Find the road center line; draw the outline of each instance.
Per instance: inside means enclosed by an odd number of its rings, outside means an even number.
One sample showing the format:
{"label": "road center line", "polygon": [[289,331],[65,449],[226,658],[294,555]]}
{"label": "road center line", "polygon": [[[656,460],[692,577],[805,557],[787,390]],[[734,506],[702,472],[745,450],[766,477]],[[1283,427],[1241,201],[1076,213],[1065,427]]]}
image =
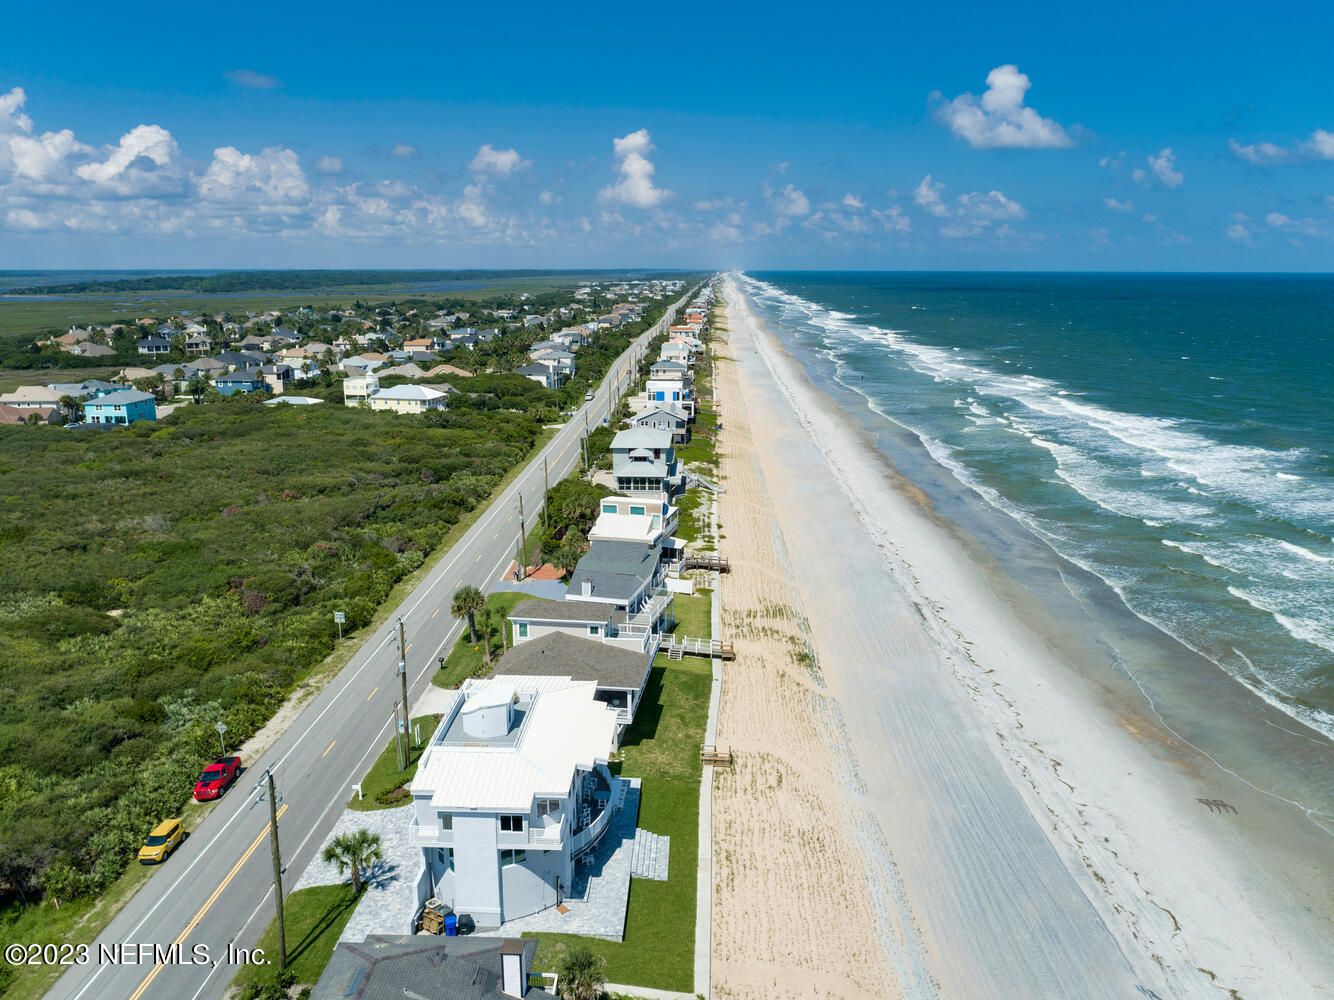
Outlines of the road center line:
{"label": "road center line", "polygon": [[327,757],[328,753],[332,750],[337,741],[333,740],[322,756],[322,758]]}
{"label": "road center line", "polygon": [[377,693],[379,689],[379,685],[376,685],[374,689],[369,694],[366,699],[368,701]]}

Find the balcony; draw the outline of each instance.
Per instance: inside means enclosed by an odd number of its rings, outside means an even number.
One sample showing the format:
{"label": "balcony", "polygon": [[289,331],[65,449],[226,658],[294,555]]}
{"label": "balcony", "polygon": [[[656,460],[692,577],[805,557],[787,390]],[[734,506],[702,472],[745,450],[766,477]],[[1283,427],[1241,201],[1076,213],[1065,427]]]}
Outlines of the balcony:
{"label": "balcony", "polygon": [[414,844],[425,846],[447,847],[453,845],[453,830],[443,830],[438,826],[423,826],[414,818],[409,830],[410,841]]}

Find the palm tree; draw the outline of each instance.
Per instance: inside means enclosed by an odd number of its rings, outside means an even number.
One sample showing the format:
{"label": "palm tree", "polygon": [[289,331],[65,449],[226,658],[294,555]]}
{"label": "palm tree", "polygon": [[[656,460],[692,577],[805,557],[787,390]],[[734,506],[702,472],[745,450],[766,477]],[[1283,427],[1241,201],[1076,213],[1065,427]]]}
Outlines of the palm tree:
{"label": "palm tree", "polygon": [[363,869],[368,869],[373,863],[384,860],[379,835],[364,829],[338,835],[327,845],[322,853],[322,858],[325,862],[336,866],[340,876],[350,871],[354,894],[360,894],[363,884]]}
{"label": "palm tree", "polygon": [[479,620],[482,636],[482,646],[484,662],[489,668],[491,664],[491,630],[492,610],[489,606],[484,604],[477,616]]}
{"label": "palm tree", "polygon": [[58,401],[58,405],[60,409],[65,415],[68,422],[76,422],[81,415],[81,404],[75,397],[68,395],[62,395]]}
{"label": "palm tree", "polygon": [[566,1000],[598,1000],[603,994],[606,983],[605,968],[605,959],[583,945],[576,945],[569,948],[559,963],[557,969],[560,996]]}
{"label": "palm tree", "polygon": [[456,618],[466,616],[469,630],[470,642],[477,643],[477,631],[475,621],[475,615],[485,604],[485,597],[478,588],[469,585],[459,588],[454,594],[451,607],[451,614]]}

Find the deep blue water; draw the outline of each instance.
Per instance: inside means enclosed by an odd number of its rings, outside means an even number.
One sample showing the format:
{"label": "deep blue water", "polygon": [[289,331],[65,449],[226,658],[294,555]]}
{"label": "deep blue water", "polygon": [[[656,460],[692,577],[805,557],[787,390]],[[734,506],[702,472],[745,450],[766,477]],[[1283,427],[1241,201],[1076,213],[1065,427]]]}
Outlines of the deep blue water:
{"label": "deep blue water", "polygon": [[913,432],[932,457],[987,503],[1013,517],[1067,558],[1104,579],[1132,611],[1206,656],[1271,701],[1330,734],[1334,729],[1334,276],[903,273],[756,273],[744,279],[762,317],[805,360],[862,397],[872,409]]}

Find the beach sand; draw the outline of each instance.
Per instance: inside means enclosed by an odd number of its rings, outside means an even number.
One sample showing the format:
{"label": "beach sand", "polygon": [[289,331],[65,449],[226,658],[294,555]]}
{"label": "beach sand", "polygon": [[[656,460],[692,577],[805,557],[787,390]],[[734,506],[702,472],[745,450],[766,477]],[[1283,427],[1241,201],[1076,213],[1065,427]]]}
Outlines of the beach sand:
{"label": "beach sand", "polygon": [[1227,773],[1164,727],[1145,698],[1079,634],[1080,622],[1060,621],[928,507],[875,449],[868,435],[805,378],[728,281],[728,336],[717,382],[724,419],[720,547],[735,569],[723,579],[724,630],[739,654],[725,669],[718,743],[737,749],[737,769],[715,777],[713,981],[718,997],[902,995],[912,997],[1315,997],[1331,995],[1334,841],[1303,812]]}

